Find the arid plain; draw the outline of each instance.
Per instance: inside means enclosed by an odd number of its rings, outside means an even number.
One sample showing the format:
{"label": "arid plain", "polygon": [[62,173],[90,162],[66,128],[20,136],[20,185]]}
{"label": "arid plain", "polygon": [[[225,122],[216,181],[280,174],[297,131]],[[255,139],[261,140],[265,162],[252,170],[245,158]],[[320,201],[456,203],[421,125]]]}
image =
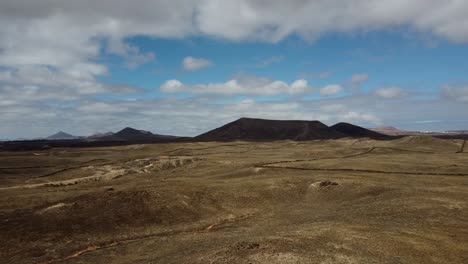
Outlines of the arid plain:
{"label": "arid plain", "polygon": [[354,139],[260,142],[224,142],[153,144],[98,148],[60,148],[38,151],[16,152],[0,152],[0,262],[7,263],[468,263],[468,147],[463,140],[437,139],[420,135],[391,140]]}

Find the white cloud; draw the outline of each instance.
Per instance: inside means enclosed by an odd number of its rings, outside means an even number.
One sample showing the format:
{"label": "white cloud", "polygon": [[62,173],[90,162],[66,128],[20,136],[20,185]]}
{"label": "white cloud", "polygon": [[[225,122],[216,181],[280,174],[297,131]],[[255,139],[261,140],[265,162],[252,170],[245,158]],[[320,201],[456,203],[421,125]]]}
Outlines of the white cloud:
{"label": "white cloud", "polygon": [[[299,119],[317,119],[333,123],[341,118],[363,122],[376,122],[375,116],[386,122],[397,116],[406,122],[423,119],[428,115],[438,120],[466,120],[467,88],[462,86],[447,86],[442,89],[442,95],[455,101],[446,100],[412,103],[388,100],[385,104],[374,106],[375,97],[358,96],[326,99],[327,103],[343,106],[326,108],[321,101],[303,102],[293,98],[287,102],[258,102],[251,100],[223,105],[223,111],[219,111],[220,105],[212,102],[173,100],[162,101],[148,100],[94,102],[92,97],[101,94],[112,95],[135,91],[132,87],[108,85],[99,81],[100,77],[109,73],[101,57],[103,52],[120,56],[127,67],[132,68],[156,60],[155,54],[141,50],[132,41],[132,37],[175,38],[199,36],[236,41],[257,41],[276,42],[294,34],[308,40],[314,40],[328,33],[359,33],[397,28],[405,28],[454,42],[468,43],[468,1],[455,0],[441,1],[415,0],[339,0],[319,1],[247,0],[229,1],[207,0],[171,0],[149,1],[102,0],[98,1],[15,0],[11,1],[0,1],[0,103],[0,123],[5,124],[0,131],[0,138],[15,136],[34,136],[31,131],[48,134],[60,128],[81,134],[101,130],[116,130],[126,126],[134,126],[156,132],[193,135],[244,115],[268,118]],[[188,86],[174,80],[160,87],[162,92],[229,95],[241,94],[250,96],[287,94],[291,95],[309,92],[312,88],[302,79],[289,84],[283,81],[254,77],[238,76],[226,82]],[[338,85],[331,85],[324,90],[326,95],[338,94],[344,89]],[[279,57],[264,61],[262,65],[278,62]],[[363,82],[365,78],[361,76],[353,79]],[[164,130],[158,131],[160,123]]]}
{"label": "white cloud", "polygon": [[[133,101],[82,101],[70,106],[58,108],[50,106],[32,105],[28,107],[15,105],[0,113],[0,122],[10,124],[7,128],[0,130],[0,138],[7,138],[13,135],[19,137],[44,136],[61,130],[80,135],[86,135],[98,131],[116,131],[128,126],[152,131],[156,133],[183,135],[196,135],[241,117],[251,117],[273,119],[285,119],[319,120],[330,125],[342,121],[352,122],[361,125],[374,125],[379,119],[378,114],[370,112],[364,106],[368,103],[347,101],[333,101],[338,99],[326,102],[291,100],[293,101],[279,102],[257,101],[252,98],[220,104],[200,98],[190,99],[191,100],[159,99],[137,99]],[[32,129],[20,129],[26,126]],[[18,114],[24,117],[18,119]],[[331,105],[337,105],[334,107],[326,107]],[[222,106],[223,111],[219,111]],[[351,113],[349,109],[354,109]]]}
{"label": "white cloud", "polygon": [[95,114],[105,113],[109,114],[113,114],[117,113],[126,112],[128,111],[128,108],[124,106],[117,104],[113,103],[97,102],[85,102],[76,108],[76,110],[81,112]]}
{"label": "white cloud", "polygon": [[196,71],[209,67],[213,65],[213,62],[207,59],[199,58],[195,58],[190,56],[183,58],[182,65],[183,69],[189,71]]}
{"label": "white cloud", "polygon": [[32,85],[42,87],[61,89],[66,89],[75,88],[77,94],[81,94],[102,93],[107,91],[101,83],[97,82],[93,75],[98,74],[103,74],[107,73],[106,67],[100,65],[90,64],[76,64],[64,70],[58,68],[43,66],[21,66],[15,69],[12,69],[1,71],[0,78],[0,82],[16,85]]}
{"label": "white cloud", "polygon": [[139,64],[154,60],[154,54],[140,52],[128,43],[124,45],[126,39],[135,36],[143,36],[169,38],[201,35],[237,41],[249,40],[278,41],[292,34],[297,34],[307,39],[315,39],[326,33],[333,32],[367,32],[403,26],[407,26],[415,31],[428,32],[454,42],[468,43],[468,18],[465,13],[468,8],[468,1],[385,0],[377,1],[372,0],[286,1],[278,0],[268,1],[268,5],[259,0],[242,0],[229,2],[213,0],[194,1],[190,0],[171,1],[167,0],[155,1],[135,0],[131,4],[123,0],[103,0],[91,3],[87,1],[17,0],[0,2],[0,51],[0,65],[48,65],[63,67],[76,63],[89,62],[99,56],[102,46],[100,40],[107,39],[115,43],[111,45],[110,51],[122,56],[130,57],[129,67],[135,67]]}
{"label": "white cloud", "polygon": [[385,88],[382,88],[375,91],[375,94],[379,97],[386,99],[391,99],[400,98],[406,96],[406,94],[401,88],[397,87],[389,87]]}
{"label": "white cloud", "polygon": [[344,91],[343,87],[339,85],[335,84],[330,84],[332,85],[328,85],[320,89],[320,95],[325,96],[331,96],[336,95]]}
{"label": "white cloud", "polygon": [[350,111],[339,116],[339,117],[342,121],[359,124],[360,123],[368,123],[376,125],[380,125],[383,123],[382,122],[379,118],[372,114],[366,113],[360,113],[352,111]]}
{"label": "white cloud", "polygon": [[[100,131],[117,131],[127,126],[148,130],[163,134],[188,135],[196,135],[244,116],[273,119],[290,119],[319,120],[329,125],[343,121],[366,127],[370,127],[390,124],[409,124],[422,120],[427,120],[428,115],[434,120],[443,120],[433,127],[460,129],[467,123],[466,115],[467,104],[462,102],[456,102],[449,100],[431,101],[421,100],[411,101],[389,100],[384,104],[375,105],[375,97],[362,95],[331,98],[324,100],[304,100],[300,98],[293,98],[287,101],[272,101],[256,100],[250,97],[240,101],[231,101],[220,103],[217,98],[201,97],[190,98],[189,100],[169,98],[165,99],[143,99],[102,101],[95,99],[75,101],[71,104],[46,105],[34,103],[23,105],[9,103],[10,96],[0,92],[0,106],[6,105],[0,112],[0,123],[9,125],[3,127],[0,131],[0,138],[32,137],[50,135],[58,130],[62,130],[79,135],[85,135]],[[431,130],[432,124],[418,124],[415,128]],[[29,91],[23,91],[22,95],[30,94],[34,97],[34,87]]]}
{"label": "white cloud", "polygon": [[107,85],[100,82],[95,78],[95,74],[107,74],[107,68],[103,66],[94,64],[76,64],[66,69],[36,65],[27,66],[27,65],[12,69],[0,70],[0,95],[8,97],[10,101],[15,101],[18,103],[24,102],[53,101],[70,101],[85,97],[102,94],[113,95],[131,94],[135,93],[139,90],[133,87],[114,85]]}
{"label": "white cloud", "polygon": [[126,43],[121,39],[114,38],[110,38],[107,42],[107,52],[110,53],[119,55],[123,57],[126,61],[126,66],[130,69],[134,69],[141,65],[154,61],[156,58],[155,53],[151,52],[142,53],[139,48],[133,45]]}
{"label": "white cloud", "polygon": [[468,85],[463,86],[457,85],[446,85],[442,87],[442,95],[446,98],[462,102],[468,102]]}
{"label": "white cloud", "polygon": [[169,80],[164,83],[164,84],[160,86],[160,91],[164,93],[179,93],[184,92],[185,88],[185,87],[180,81],[176,80]]}
{"label": "white cloud", "polygon": [[[20,102],[44,100],[75,100],[80,97],[106,93],[111,96],[124,90],[132,90],[132,88],[103,84],[97,78],[108,73],[107,67],[102,64],[100,57],[103,51],[121,56],[124,60],[127,67],[133,68],[156,59],[154,54],[141,52],[139,48],[127,43],[127,39],[137,35],[145,35],[171,37],[185,36],[191,32],[191,20],[186,20],[182,17],[191,18],[193,10],[189,0],[187,8],[180,0],[177,4],[169,2],[152,3],[150,8],[135,4],[130,5],[124,1],[101,1],[90,3],[83,1],[74,3],[59,1],[34,1],[20,0],[16,1],[0,1],[0,78],[0,94],[5,92],[11,101]],[[25,96],[32,93],[31,87],[35,87],[35,96]]]}
{"label": "white cloud", "polygon": [[307,80],[301,79],[295,81],[290,85],[289,89],[289,93],[292,94],[302,94],[306,93],[309,88]]}
{"label": "white cloud", "polygon": [[[468,19],[464,14],[468,7],[468,3],[464,1],[437,1],[415,0],[408,1],[398,0],[383,0],[379,1],[369,0],[290,1],[269,1],[267,6],[263,1],[241,0],[229,3],[213,0],[204,2],[199,7],[199,14],[196,18],[199,25],[199,30],[209,35],[213,35],[235,40],[255,39],[276,42],[296,32],[306,38],[313,39],[327,32],[344,32],[377,30],[399,26],[408,26],[414,30],[429,32],[456,42],[468,42],[466,23]],[[220,10],[229,10],[229,12],[220,12]]]}
{"label": "white cloud", "polygon": [[183,93],[206,94],[229,95],[257,95],[270,96],[283,94],[296,95],[303,94],[311,91],[311,88],[306,80],[302,79],[295,81],[289,85],[282,81],[266,79],[250,75],[241,74],[236,76],[235,78],[222,83],[217,83],[199,84],[191,86],[184,85],[184,84],[177,80],[169,80],[162,84],[159,89],[164,93]]}

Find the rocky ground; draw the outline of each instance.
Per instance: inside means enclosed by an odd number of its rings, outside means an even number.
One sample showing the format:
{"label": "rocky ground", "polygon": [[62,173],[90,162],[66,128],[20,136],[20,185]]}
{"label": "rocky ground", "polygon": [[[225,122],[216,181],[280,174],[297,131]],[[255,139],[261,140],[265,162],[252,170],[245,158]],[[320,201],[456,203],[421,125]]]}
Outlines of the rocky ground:
{"label": "rocky ground", "polygon": [[285,141],[266,143],[253,142],[160,144],[97,148],[56,149],[28,152],[0,152],[0,258],[2,263],[468,263],[468,150],[462,140],[445,140],[428,137],[407,137],[388,141],[361,139],[322,140],[301,142]]}

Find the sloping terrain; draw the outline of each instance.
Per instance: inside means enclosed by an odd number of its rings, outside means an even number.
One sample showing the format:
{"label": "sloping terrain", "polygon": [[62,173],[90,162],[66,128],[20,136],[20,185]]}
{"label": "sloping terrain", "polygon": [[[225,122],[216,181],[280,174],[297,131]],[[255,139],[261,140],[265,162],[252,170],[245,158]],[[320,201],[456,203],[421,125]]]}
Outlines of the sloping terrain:
{"label": "sloping terrain", "polygon": [[371,130],[375,132],[387,135],[393,136],[397,136],[416,135],[421,134],[421,132],[413,131],[407,131],[403,130],[390,126],[384,126],[382,127],[378,127],[370,129]]}
{"label": "sloping terrain", "polygon": [[366,138],[381,139],[385,139],[390,138],[389,136],[384,134],[380,133],[367,129],[348,123],[341,122],[329,127],[332,129],[346,135],[347,136],[357,138],[363,138],[368,137]]}
{"label": "sloping terrain", "polygon": [[318,121],[275,120],[247,118],[240,118],[240,119],[195,137],[194,140],[199,141],[221,141],[244,140],[260,141],[281,140],[289,139],[295,140],[329,139],[343,137],[344,135],[330,128],[324,124]]}
{"label": "sloping terrain", "polygon": [[106,136],[111,136],[115,133],[113,132],[106,132],[104,133],[96,133],[87,137],[88,140],[99,139]]}
{"label": "sloping terrain", "polygon": [[148,131],[135,129],[133,128],[127,127],[119,131],[110,135],[106,135],[99,137],[94,137],[94,140],[109,141],[120,141],[139,142],[143,142],[164,141],[168,141],[179,138],[175,136],[163,135],[154,134]]}
{"label": "sloping terrain", "polygon": [[[116,133],[109,132],[102,134],[97,134],[87,137],[75,137],[61,132],[56,135],[56,139],[52,140],[33,140],[0,142],[0,151],[15,151],[36,150],[68,147],[72,148],[79,147],[83,148],[90,147],[118,146],[136,144],[196,142],[206,142],[213,141],[224,142],[240,140],[255,142],[263,142],[281,140],[304,141],[322,139],[322,140],[343,138],[388,140],[401,138],[403,135],[393,136],[380,133],[348,123],[339,123],[329,127],[318,121],[284,120],[272,120],[248,118],[241,118],[237,120],[207,132],[195,137],[182,137],[167,135],[154,134],[148,131],[127,127]],[[468,140],[468,134],[450,134],[441,133],[432,136],[442,139]],[[431,136],[420,133],[415,136]],[[58,139],[64,137],[64,139]]]}
{"label": "sloping terrain", "polygon": [[430,152],[436,150],[439,152],[455,152],[461,149],[464,140],[458,139],[442,139],[429,136],[407,136],[400,139],[394,140],[392,143],[393,146],[403,148],[409,148],[417,150]]}
{"label": "sloping terrain", "polygon": [[49,140],[67,140],[78,139],[81,137],[74,136],[70,134],[66,133],[62,131],[60,131],[52,135],[47,137],[46,139]]}
{"label": "sloping terrain", "polygon": [[354,139],[301,141],[205,143],[201,142],[93,148],[56,149],[19,152],[0,152],[0,258],[2,263],[319,263],[466,263],[468,252],[468,156],[463,141],[418,138],[378,141],[367,139]]}

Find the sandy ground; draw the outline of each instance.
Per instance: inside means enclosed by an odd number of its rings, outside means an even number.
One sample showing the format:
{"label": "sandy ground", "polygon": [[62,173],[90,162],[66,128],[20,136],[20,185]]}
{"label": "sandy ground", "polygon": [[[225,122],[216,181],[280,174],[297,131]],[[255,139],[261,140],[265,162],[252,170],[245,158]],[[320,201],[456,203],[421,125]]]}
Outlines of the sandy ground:
{"label": "sandy ground", "polygon": [[62,149],[28,152],[0,152],[0,263],[327,263],[468,263],[468,151],[463,140],[443,140],[426,137],[408,137],[390,141],[377,141],[365,139],[350,139],[298,142],[288,141],[265,143],[256,142],[160,144],[102,148]]}

